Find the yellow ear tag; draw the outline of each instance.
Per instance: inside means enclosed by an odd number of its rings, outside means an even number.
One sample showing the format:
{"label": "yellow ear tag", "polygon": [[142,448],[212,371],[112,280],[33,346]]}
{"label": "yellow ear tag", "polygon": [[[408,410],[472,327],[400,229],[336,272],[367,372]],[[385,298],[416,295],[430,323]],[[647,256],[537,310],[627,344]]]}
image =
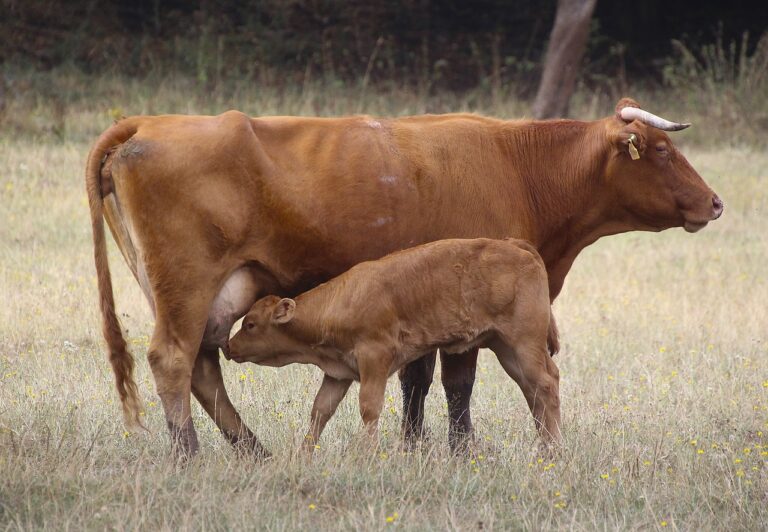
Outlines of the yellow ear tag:
{"label": "yellow ear tag", "polygon": [[630,155],[632,160],[637,160],[641,157],[639,153],[633,142],[637,140],[635,134],[631,134],[628,141],[628,147]]}

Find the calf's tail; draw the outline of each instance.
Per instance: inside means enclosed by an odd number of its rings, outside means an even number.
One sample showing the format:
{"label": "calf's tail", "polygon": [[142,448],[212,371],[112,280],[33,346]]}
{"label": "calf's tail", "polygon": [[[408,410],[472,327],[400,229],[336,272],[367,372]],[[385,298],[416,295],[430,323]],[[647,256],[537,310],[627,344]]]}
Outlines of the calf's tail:
{"label": "calf's tail", "polygon": [[547,345],[550,356],[554,356],[559,352],[560,348],[559,337],[559,333],[555,318],[550,306],[550,316],[548,332],[547,339]]}

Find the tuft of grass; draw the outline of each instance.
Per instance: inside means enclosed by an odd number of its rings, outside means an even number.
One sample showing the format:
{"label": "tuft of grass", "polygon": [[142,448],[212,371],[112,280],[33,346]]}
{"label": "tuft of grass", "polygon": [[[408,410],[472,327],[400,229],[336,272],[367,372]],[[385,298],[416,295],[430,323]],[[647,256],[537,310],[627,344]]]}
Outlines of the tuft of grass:
{"label": "tuft of grass", "polygon": [[227,389],[246,420],[276,456],[262,465],[236,457],[199,406],[193,410],[203,452],[184,470],[168,460],[169,442],[145,355],[153,320],[141,293],[113,245],[110,251],[118,311],[137,362],[137,376],[151,433],[125,433],[112,377],[102,346],[83,171],[90,141],[116,114],[150,112],[218,112],[233,105],[252,113],[338,114],[355,110],[395,115],[432,110],[478,109],[497,116],[519,116],[523,104],[514,100],[492,107],[484,94],[420,96],[395,87],[384,93],[369,88],[362,102],[347,88],[330,94],[315,88],[261,89],[244,85],[211,97],[196,94],[190,80],[168,79],[152,84],[122,78],[93,79],[84,87],[80,73],[57,71],[46,77],[19,75],[13,83],[56,83],[63,102],[63,135],[48,129],[49,102],[32,89],[16,93],[5,117],[11,123],[0,136],[0,328],[0,529],[81,529],[384,528],[396,525],[419,529],[757,529],[768,520],[768,345],[765,338],[768,246],[767,154],[749,147],[690,145],[685,154],[728,205],[723,217],[695,236],[676,229],[660,234],[633,233],[604,239],[587,249],[577,261],[555,308],[564,343],[557,362],[561,369],[565,448],[556,455],[542,455],[523,396],[489,353],[482,353],[473,400],[477,439],[471,457],[451,457],[446,445],[447,415],[438,375],[426,406],[431,438],[421,449],[406,454],[399,447],[400,390],[394,379],[389,384],[382,423],[381,447],[370,453],[354,444],[360,425],[354,389],[330,424],[312,461],[296,455],[321,375],[316,368],[298,366],[278,369],[223,363]]}

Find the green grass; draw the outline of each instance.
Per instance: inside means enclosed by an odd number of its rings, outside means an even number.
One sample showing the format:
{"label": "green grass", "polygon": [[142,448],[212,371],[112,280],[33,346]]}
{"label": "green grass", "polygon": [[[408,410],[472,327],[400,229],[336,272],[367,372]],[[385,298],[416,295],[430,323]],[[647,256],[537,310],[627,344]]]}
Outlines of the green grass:
{"label": "green grass", "polygon": [[[157,87],[73,78],[62,85],[61,129],[51,127],[48,102],[31,90],[10,101],[0,142],[0,410],[0,529],[79,529],[384,528],[395,526],[423,529],[760,529],[768,522],[768,351],[766,336],[768,289],[765,266],[768,261],[768,154],[752,148],[696,142],[696,130],[714,131],[706,122],[676,136],[691,162],[726,202],[725,216],[694,236],[677,229],[658,234],[636,233],[604,239],[586,250],[578,260],[555,307],[565,347],[556,361],[561,368],[565,447],[557,456],[542,455],[522,395],[488,352],[482,354],[472,404],[478,439],[472,457],[451,457],[446,444],[447,415],[438,376],[426,406],[431,439],[421,450],[407,454],[399,450],[399,385],[391,380],[382,422],[382,448],[370,454],[354,443],[360,429],[354,390],[342,404],[311,462],[295,455],[322,373],[312,366],[271,369],[224,362],[225,377],[234,403],[276,457],[262,466],[236,456],[197,405],[194,412],[203,451],[187,469],[179,469],[168,459],[169,443],[145,355],[153,320],[139,289],[113,246],[111,255],[118,310],[138,363],[138,379],[151,432],[126,435],[101,338],[83,171],[90,140],[110,122],[108,110],[122,107],[125,112],[216,112],[232,106],[254,113],[332,114],[359,111],[388,114],[467,108],[501,116],[524,115],[525,102],[475,105],[456,96],[423,97],[403,92],[399,100],[370,91],[361,103],[346,89],[332,106],[330,95],[270,90],[260,97],[253,87],[220,102],[207,102],[182,83]],[[640,99],[652,112],[671,108],[662,95]],[[584,117],[609,114],[613,105],[579,106]]]}

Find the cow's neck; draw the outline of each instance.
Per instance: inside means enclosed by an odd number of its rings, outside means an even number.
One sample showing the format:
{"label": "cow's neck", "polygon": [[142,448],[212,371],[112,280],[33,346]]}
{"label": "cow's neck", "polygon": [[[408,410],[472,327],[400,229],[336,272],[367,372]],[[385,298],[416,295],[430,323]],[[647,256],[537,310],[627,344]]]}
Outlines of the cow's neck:
{"label": "cow's neck", "polygon": [[[521,176],[525,183],[531,221],[532,238],[547,266],[551,278],[550,287],[553,299],[560,290],[564,278],[578,253],[601,237],[631,230],[619,220],[605,188],[604,172],[610,153],[604,122],[550,121],[530,123],[526,126],[510,129],[511,156],[516,158],[516,168],[523,168]],[[521,158],[524,166],[520,166]]]}

